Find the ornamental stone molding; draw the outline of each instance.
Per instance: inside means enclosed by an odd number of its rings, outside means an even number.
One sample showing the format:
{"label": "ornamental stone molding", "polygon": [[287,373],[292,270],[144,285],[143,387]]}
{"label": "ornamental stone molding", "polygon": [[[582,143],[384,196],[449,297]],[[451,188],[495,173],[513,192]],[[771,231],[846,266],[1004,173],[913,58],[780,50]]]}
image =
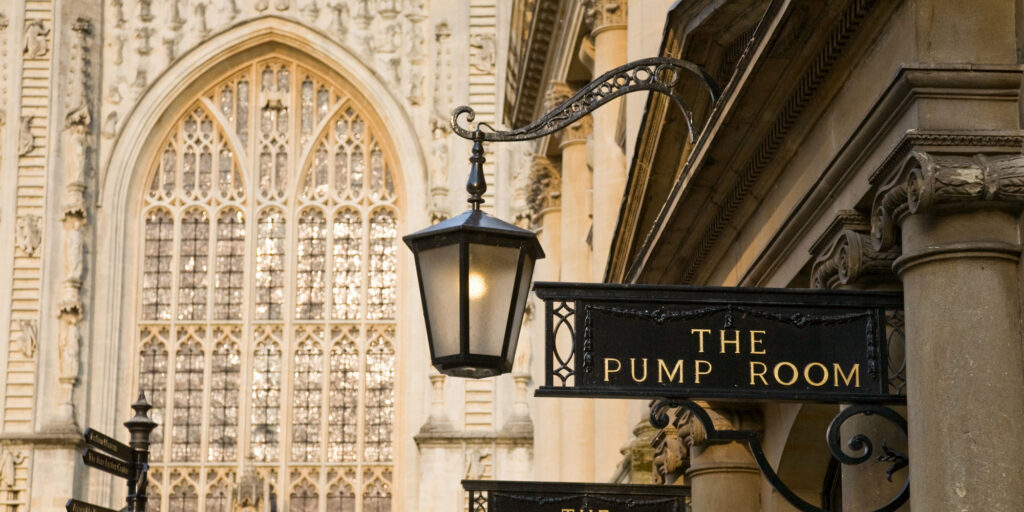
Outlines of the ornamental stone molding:
{"label": "ornamental stone molding", "polygon": [[938,155],[914,150],[906,158],[891,179],[877,192],[872,209],[872,240],[875,250],[888,250],[898,242],[898,227],[906,216],[916,214],[928,214],[976,207],[984,204],[994,208],[1008,208],[1019,209],[1024,201],[1024,155],[1017,154],[987,155],[979,153],[972,156],[958,155]]}
{"label": "ornamental stone molding", "polygon": [[584,5],[584,21],[591,30],[591,34],[595,35],[599,32],[613,28],[625,28],[627,20],[627,2],[624,0],[585,0]]}

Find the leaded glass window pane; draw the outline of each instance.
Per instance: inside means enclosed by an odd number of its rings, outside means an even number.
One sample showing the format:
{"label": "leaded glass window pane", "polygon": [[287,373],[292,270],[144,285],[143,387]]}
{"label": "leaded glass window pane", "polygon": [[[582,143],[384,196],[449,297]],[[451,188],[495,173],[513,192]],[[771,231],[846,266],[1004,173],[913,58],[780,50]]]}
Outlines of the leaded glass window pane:
{"label": "leaded glass window pane", "polygon": [[198,495],[194,486],[190,483],[184,481],[173,487],[169,500],[169,512],[199,512]]}
{"label": "leaded glass window pane", "polygon": [[296,315],[299,320],[323,319],[325,306],[326,242],[327,234],[326,221],[322,212],[314,209],[307,209],[300,215],[298,227],[296,290]]}
{"label": "leaded glass window pane", "polygon": [[339,485],[330,490],[327,496],[327,510],[334,512],[355,512],[355,496],[349,488]]}
{"label": "leaded glass window pane", "polygon": [[319,498],[314,486],[307,481],[303,481],[295,487],[290,495],[289,506],[289,512],[318,512],[319,508]]}
{"label": "leaded glass window pane", "polygon": [[275,461],[278,457],[278,442],[280,430],[281,354],[280,348],[272,338],[279,337],[280,331],[265,329],[261,340],[257,342],[253,362],[251,431],[250,449],[255,460],[261,462]]}
{"label": "leaded glass window pane", "polygon": [[237,460],[237,454],[241,359],[238,344],[235,340],[239,337],[240,331],[235,331],[214,333],[219,339],[212,356],[210,395],[210,410],[208,452],[208,461],[232,462]]}
{"label": "leaded glass window pane", "polygon": [[218,218],[217,226],[216,254],[214,288],[214,318],[218,320],[241,320],[243,311],[245,248],[246,231],[243,213],[234,207],[221,212]]}
{"label": "leaded glass window pane", "polygon": [[317,329],[312,331],[301,330],[296,336],[299,344],[295,352],[292,411],[292,460],[299,462],[320,460],[320,436],[321,418],[323,353],[317,340],[324,337],[322,330]]}
{"label": "leaded glass window pane", "polygon": [[178,320],[202,320],[206,318],[208,261],[209,241],[209,222],[205,210],[193,209],[186,212],[182,219],[181,235],[178,261],[179,273]]}
{"label": "leaded glass window pane", "polygon": [[202,346],[197,339],[204,335],[201,329],[195,333],[181,329],[178,336],[180,344],[175,356],[173,424],[171,460],[178,462],[194,462],[200,460],[204,362],[204,355]]}
{"label": "leaded glass window pane", "polygon": [[359,355],[354,339],[358,339],[359,333],[357,328],[352,328],[341,342],[335,344],[330,353],[330,391],[329,402],[330,406],[328,426],[329,430],[329,450],[328,457],[331,462],[351,462],[357,460],[358,410],[358,394],[360,378]]}
{"label": "leaded glass window pane", "polygon": [[381,208],[374,211],[370,220],[368,285],[367,292],[367,317],[372,320],[391,319],[395,318],[395,295],[396,273],[397,227],[394,213],[390,210]]}
{"label": "leaded glass window pane", "polygon": [[222,481],[210,487],[210,491],[206,494],[205,512],[232,512],[231,505],[231,494],[229,485],[226,482]]}
{"label": "leaded glass window pane", "polygon": [[378,479],[371,482],[364,491],[363,498],[363,512],[391,512],[391,495],[390,486],[386,483]]}
{"label": "leaded glass window pane", "polygon": [[280,320],[282,316],[284,292],[285,223],[284,217],[280,210],[272,209],[265,211],[261,214],[258,226],[256,256],[256,318],[262,320]]}
{"label": "leaded glass window pane", "polygon": [[139,376],[140,388],[152,406],[150,417],[157,423],[157,427],[150,433],[151,450],[150,461],[160,461],[163,457],[162,443],[163,437],[166,400],[168,361],[168,352],[166,346],[167,330],[143,329],[142,334],[143,343],[140,353],[140,363]]}
{"label": "leaded glass window pane", "polygon": [[147,320],[169,320],[171,316],[171,305],[173,274],[172,261],[174,249],[174,223],[170,213],[164,209],[155,209],[148,213],[145,224],[145,248],[143,266],[142,289],[143,302],[142,317]]}
{"label": "leaded glass window pane", "polygon": [[358,211],[353,208],[343,208],[336,214],[333,225],[333,269],[332,298],[333,318],[344,320],[357,320],[361,318],[362,292],[362,242],[363,238],[362,219]]}
{"label": "leaded glass window pane", "polygon": [[390,461],[392,456],[392,423],[394,411],[394,352],[389,339],[393,337],[393,329],[388,329],[385,334],[376,334],[369,347],[366,356],[366,395],[364,461]]}

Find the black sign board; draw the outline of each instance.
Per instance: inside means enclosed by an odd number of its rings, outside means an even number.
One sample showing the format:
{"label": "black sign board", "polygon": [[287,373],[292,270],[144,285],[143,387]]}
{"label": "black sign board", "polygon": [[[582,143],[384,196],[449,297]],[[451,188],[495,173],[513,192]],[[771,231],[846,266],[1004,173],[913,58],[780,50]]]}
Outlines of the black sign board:
{"label": "black sign board", "polygon": [[91,428],[87,428],[84,433],[84,437],[86,444],[125,460],[130,460],[132,455],[131,448],[127,445],[116,440]]}
{"label": "black sign board", "polygon": [[69,512],[119,512],[117,510],[99,506],[71,499],[66,504],[66,510]]}
{"label": "black sign board", "polygon": [[547,304],[546,385],[537,391],[537,396],[638,397],[682,397],[700,399],[797,400],[828,402],[902,402],[905,398],[891,391],[888,379],[887,319],[902,310],[902,297],[900,293],[744,288],[677,287],[537,283],[534,290]]}
{"label": "black sign board", "polygon": [[596,484],[590,483],[559,483],[543,482],[462,480],[463,488],[469,492],[469,512],[680,512],[686,512],[686,500],[690,495],[689,486]]}
{"label": "black sign board", "polygon": [[88,466],[99,469],[119,477],[129,479],[135,477],[135,472],[132,464],[128,462],[105,454],[97,451],[88,446],[83,452],[82,456],[84,463]]}

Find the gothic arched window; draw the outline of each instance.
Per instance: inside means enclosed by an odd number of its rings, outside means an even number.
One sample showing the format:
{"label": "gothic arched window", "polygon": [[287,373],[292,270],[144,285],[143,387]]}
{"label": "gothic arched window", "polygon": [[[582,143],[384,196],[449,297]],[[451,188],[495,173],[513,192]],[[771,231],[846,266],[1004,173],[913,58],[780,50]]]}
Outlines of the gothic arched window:
{"label": "gothic arched window", "polygon": [[398,213],[393,160],[382,142],[382,129],[342,85],[296,62],[275,55],[235,69],[189,104],[163,136],[144,191],[138,315],[137,381],[154,405],[153,416],[161,425],[153,434],[151,485],[159,510],[229,510],[237,475],[255,472],[263,482],[264,500],[277,500],[277,510],[390,510],[393,432]]}

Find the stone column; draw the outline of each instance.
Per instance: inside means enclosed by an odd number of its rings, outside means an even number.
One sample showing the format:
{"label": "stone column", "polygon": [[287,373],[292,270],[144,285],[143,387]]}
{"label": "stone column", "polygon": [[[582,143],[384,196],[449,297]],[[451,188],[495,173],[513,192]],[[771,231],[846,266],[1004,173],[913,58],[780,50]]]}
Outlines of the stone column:
{"label": "stone column", "polygon": [[[842,211],[834,220],[830,229],[810,250],[818,255],[812,268],[811,288],[895,290],[899,289],[898,277],[892,272],[892,263],[899,254],[898,247],[875,251],[870,235],[865,233],[870,227],[870,220],[855,211]],[[841,465],[842,495],[842,510],[876,510],[897,496],[905,484],[906,470],[898,472],[890,480],[885,473],[892,465],[873,457],[859,465]],[[903,454],[907,453],[907,441],[898,427],[879,417],[858,415],[844,422],[840,435],[844,443],[857,435],[865,435],[872,441],[876,455],[882,455],[882,445]],[[890,371],[900,367],[905,355],[904,337],[891,325],[886,338],[889,345]],[[904,392],[905,374],[890,376],[894,392]],[[906,407],[893,407],[900,415],[906,416]],[[896,510],[903,511],[910,510],[906,504]]]}
{"label": "stone column", "polygon": [[1019,208],[1024,198],[1024,156],[939,156],[916,152],[909,155],[896,177],[880,190],[873,207],[872,232],[878,247],[890,247],[896,240],[896,226],[900,227],[903,253],[894,265],[904,284],[907,341],[911,492],[911,505],[914,510],[1017,511],[1024,500],[1024,443],[1024,352],[1021,329]]}
{"label": "stone column", "polygon": [[[684,473],[691,487],[692,497],[692,512],[749,511],[760,510],[760,488],[761,474],[746,444],[737,442],[713,443],[707,441],[703,426],[688,411],[684,411],[678,423],[679,434],[689,449],[689,466]],[[704,406],[714,421],[716,429],[727,430],[760,430],[762,425],[760,412],[755,410]]]}
{"label": "stone column", "polygon": [[[618,141],[618,124],[620,117],[621,98],[612,101],[594,112],[593,147],[593,161],[594,165],[593,188],[594,219],[593,230],[593,282],[603,281],[612,238],[623,198],[627,173],[625,155]],[[598,76],[611,69],[627,63],[627,2],[623,0],[586,0],[585,19],[590,28],[594,43],[594,57],[593,76]]]}
{"label": "stone column", "polygon": [[[587,240],[590,222],[586,196],[591,184],[591,175],[586,162],[586,141],[592,127],[592,121],[589,115],[559,133],[559,144],[562,154],[562,224],[561,251],[562,255],[561,280],[565,282],[590,282],[591,272],[591,252]],[[558,401],[562,416],[561,472],[560,479],[564,481],[594,482],[594,399],[568,399]]]}

